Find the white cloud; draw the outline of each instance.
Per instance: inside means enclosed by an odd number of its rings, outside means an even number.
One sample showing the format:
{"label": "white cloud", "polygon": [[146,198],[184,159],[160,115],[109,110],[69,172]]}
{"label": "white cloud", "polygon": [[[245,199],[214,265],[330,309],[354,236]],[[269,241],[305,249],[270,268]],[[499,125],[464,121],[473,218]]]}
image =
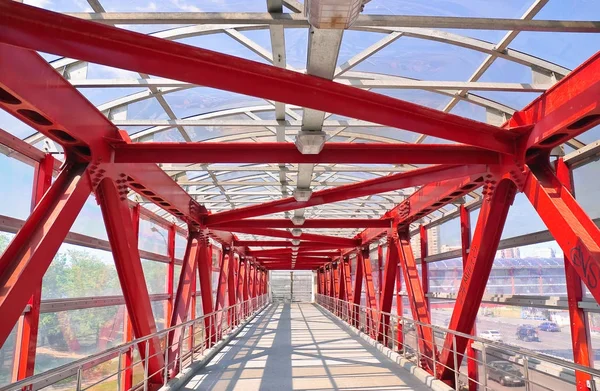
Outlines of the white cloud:
{"label": "white cloud", "polygon": [[156,3],[152,2],[151,1],[148,5],[141,7],[136,7],[137,12],[138,11],[145,12],[153,12],[157,11],[157,7]]}
{"label": "white cloud", "polygon": [[25,0],[24,3],[29,5],[41,8],[45,8],[48,5],[52,4],[52,1],[50,0]]}
{"label": "white cloud", "polygon": [[175,6],[179,8],[184,11],[191,12],[202,12],[202,10],[198,7],[192,4],[188,4],[186,0],[171,0],[171,3]]}

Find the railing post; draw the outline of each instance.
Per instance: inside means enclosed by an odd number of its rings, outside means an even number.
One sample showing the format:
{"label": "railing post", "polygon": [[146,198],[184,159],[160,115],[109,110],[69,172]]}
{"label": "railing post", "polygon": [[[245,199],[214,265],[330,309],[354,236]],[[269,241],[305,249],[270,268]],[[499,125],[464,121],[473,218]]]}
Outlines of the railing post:
{"label": "railing post", "polygon": [[82,390],[81,389],[82,383],[82,370],[80,366],[77,371],[76,389],[78,391]]}
{"label": "railing post", "polygon": [[[455,376],[455,389],[458,389],[459,385],[459,375],[460,367],[458,366],[454,368]],[[456,336],[457,335],[453,334],[453,348],[454,362],[457,363],[457,359],[456,340]],[[434,369],[435,367],[435,354],[434,356]]]}
{"label": "railing post", "polygon": [[526,391],[530,391],[531,390],[529,376],[529,366],[528,359],[525,355],[524,357],[523,360],[524,371],[525,383],[525,387]]}
{"label": "railing post", "polygon": [[149,342],[148,338],[145,342],[145,350],[147,353],[144,359],[144,382],[143,380],[144,391],[148,391],[148,377],[149,371],[148,367],[149,355]]}

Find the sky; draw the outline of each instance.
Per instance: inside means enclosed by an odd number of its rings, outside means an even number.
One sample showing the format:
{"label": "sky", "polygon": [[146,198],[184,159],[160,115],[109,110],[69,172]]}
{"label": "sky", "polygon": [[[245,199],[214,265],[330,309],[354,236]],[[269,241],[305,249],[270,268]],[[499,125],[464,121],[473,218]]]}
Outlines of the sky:
{"label": "sky", "polygon": [[[447,81],[468,79],[486,57],[486,54],[433,41],[407,37],[402,37],[355,67],[356,71],[377,72],[418,79]],[[522,0],[475,0],[469,1],[451,0],[423,1],[373,0],[365,7],[365,14],[391,14],[519,18],[533,2]],[[600,34],[542,33],[524,32],[519,34],[510,47],[554,62],[568,68],[574,68],[600,49]],[[105,10],[112,12],[143,11],[231,12],[236,11],[265,12],[265,0],[238,1],[234,0],[168,0],[160,1],[134,0],[125,2],[120,0],[101,0]],[[0,214],[25,219],[29,212],[33,168],[15,160],[0,155],[0,176],[4,181],[0,191]],[[178,117],[185,117],[231,107],[264,103],[261,99],[201,87],[164,95]],[[556,19],[585,20],[594,15],[600,15],[600,2],[592,0],[550,0],[535,19]],[[544,225],[524,196],[519,194],[510,210],[502,237],[511,237],[545,229]],[[600,187],[596,179],[599,162],[575,170],[576,195],[584,208],[592,217],[600,217],[600,210],[595,199]],[[180,42],[256,61],[266,61],[223,33],[204,36],[184,38]],[[502,82],[531,82],[531,70],[525,66],[498,58],[480,80]],[[287,63],[298,70],[306,69],[307,29],[285,29]],[[105,239],[106,234],[98,207],[92,195],[74,225],[73,231]],[[381,33],[360,32],[349,30],[344,33],[338,64],[342,63],[384,37]],[[425,91],[373,90],[378,92],[441,110],[450,101],[449,97]],[[129,119],[163,119],[168,117],[155,99],[130,104],[127,115]],[[30,4],[62,12],[91,12],[86,0],[25,0]],[[536,97],[536,93],[478,92],[482,96],[492,99],[519,110]],[[98,105],[141,90],[129,88],[87,89],[81,91],[93,103]],[[87,77],[91,79],[108,78],[138,78],[135,73],[93,64],[89,64]],[[0,110],[0,127],[18,137],[23,138],[33,133],[33,129]],[[450,33],[460,34],[497,43],[507,32],[495,31],[446,30]],[[462,101],[452,112],[480,121],[485,121],[485,109]],[[271,52],[269,30],[254,30],[241,32]],[[160,235],[146,227],[142,227],[142,233],[151,247],[158,252],[162,252]],[[459,239],[457,227],[442,229],[442,244],[454,245]],[[164,30],[175,26],[124,26],[142,32]],[[600,138],[600,129],[596,128],[581,136],[581,141],[590,142]],[[197,129],[199,139],[209,138],[208,130]],[[406,132],[398,132],[398,140],[406,139]],[[544,243],[541,247],[557,247],[555,243]],[[54,55],[43,55],[49,60],[56,59]],[[474,213],[472,225],[476,222]]]}

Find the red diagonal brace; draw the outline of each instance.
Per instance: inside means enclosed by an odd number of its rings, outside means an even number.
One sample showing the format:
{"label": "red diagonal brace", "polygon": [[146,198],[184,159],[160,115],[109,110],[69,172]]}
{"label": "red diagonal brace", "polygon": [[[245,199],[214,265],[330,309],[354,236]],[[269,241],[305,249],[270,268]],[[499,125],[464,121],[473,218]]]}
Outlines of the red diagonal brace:
{"label": "red diagonal brace", "polygon": [[[591,367],[593,361],[591,353],[591,343],[588,324],[584,310],[579,307],[579,303],[583,298],[583,293],[582,282],[574,267],[565,255],[565,272],[570,321],[571,337],[574,356],[574,362],[580,365]],[[573,192],[572,185],[572,177],[571,172],[561,157],[556,162],[556,173],[557,177],[566,189]],[[577,391],[588,391],[587,381],[593,381],[590,375],[581,371],[575,371]]]}
{"label": "red diagonal brace", "polygon": [[235,307],[237,303],[237,278],[238,264],[239,260],[233,250],[230,252],[229,269],[227,282],[228,286],[228,306],[231,307],[228,311],[228,323],[230,326],[234,326],[237,324],[236,311]]}
{"label": "red diagonal brace", "polygon": [[[489,276],[509,208],[515,197],[516,188],[513,182],[507,179],[502,179],[497,185],[492,195],[487,194],[483,202],[476,227],[460,287],[458,291],[455,306],[448,329],[467,334],[472,331]],[[468,338],[456,337],[457,363],[454,363],[454,349],[453,334],[449,333],[445,340],[443,351],[441,351],[438,377],[448,383],[454,383],[454,374],[453,369],[460,366],[468,342]]]}
{"label": "red diagonal brace", "polygon": [[[100,183],[96,191],[98,201],[101,208],[119,279],[135,337],[140,338],[147,336],[156,332],[156,326],[137,245],[137,240],[130,215],[127,198],[121,196],[114,182],[109,178],[105,178]],[[145,341],[137,345],[142,359],[148,358],[148,373],[154,374],[151,378],[152,383],[161,384],[163,375],[164,358],[158,337],[154,337],[149,340],[147,352]]]}
{"label": "red diagonal brace", "polygon": [[536,166],[530,166],[531,172],[526,181],[524,192],[546,225],[556,241],[596,300],[600,303],[600,231],[594,223],[576,201],[569,191],[559,182],[547,163]]}
{"label": "red diagonal brace", "polygon": [[[513,153],[515,134],[496,127],[389,97],[304,74],[206,50],[200,48],[75,18],[12,2],[1,2],[0,7],[0,23],[3,27],[2,41],[9,44],[86,61],[220,89],[374,122],[391,127],[404,129],[462,143],[472,144],[504,153]],[[31,29],[31,19],[36,21],[35,29]]]}
{"label": "red diagonal brace", "polygon": [[359,183],[340,186],[335,188],[314,192],[308,201],[297,201],[292,197],[262,204],[214,214],[206,217],[206,225],[225,223],[224,222],[281,212],[313,206],[325,204],[397,190],[408,187],[417,186],[432,182],[447,180],[451,178],[464,177],[468,175],[481,174],[487,172],[487,166],[481,165],[447,166],[433,166],[364,181]]}
{"label": "red diagonal brace", "polygon": [[4,343],[33,293],[41,285],[43,276],[88,197],[91,189],[85,165],[68,163],[49,190],[43,197],[0,258],[0,285],[3,289],[0,293],[0,313],[2,317],[0,324],[0,346]]}
{"label": "red diagonal brace", "polygon": [[361,305],[362,287],[364,276],[364,267],[363,265],[361,251],[359,250],[357,254],[356,263],[355,278],[353,291],[352,306],[352,313],[353,325],[358,328],[360,323],[360,313],[359,306]]}
{"label": "red diagonal brace", "polygon": [[[177,291],[174,302],[172,316],[171,314],[169,327],[173,327],[186,321],[193,293],[196,270],[199,256],[202,249],[199,243],[202,239],[199,239],[199,233],[189,229],[187,245],[180,275]],[[179,373],[178,362],[178,358],[181,351],[181,345],[183,341],[182,334],[182,329],[180,326],[169,333],[169,344],[170,348],[168,357],[170,369],[170,378]]]}
{"label": "red diagonal brace", "polygon": [[[469,212],[463,204],[460,204],[461,243],[463,269],[466,267],[468,259],[468,254],[471,241],[471,226]],[[468,378],[469,391],[478,391],[478,381],[479,379],[478,370],[477,351],[472,347],[473,341],[469,340],[467,347],[467,356],[468,360],[467,364]],[[474,326],[470,334],[472,335],[476,335],[476,326]]]}
{"label": "red diagonal brace", "polygon": [[398,231],[398,240],[394,240],[388,248],[388,252],[395,251],[397,252],[404,278],[408,298],[413,318],[422,324],[415,324],[420,352],[425,358],[424,362],[428,371],[433,372],[433,364],[432,359],[436,353],[435,348],[433,331],[431,327],[427,327],[422,325],[431,325],[430,312],[423,288],[420,281],[415,259],[412,251],[408,229],[405,228]]}

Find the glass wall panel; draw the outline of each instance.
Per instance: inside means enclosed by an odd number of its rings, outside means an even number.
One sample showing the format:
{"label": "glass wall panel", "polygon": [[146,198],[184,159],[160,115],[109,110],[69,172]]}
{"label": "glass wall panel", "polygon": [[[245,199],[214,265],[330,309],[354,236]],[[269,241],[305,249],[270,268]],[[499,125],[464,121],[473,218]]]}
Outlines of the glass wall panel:
{"label": "glass wall panel", "polygon": [[462,258],[455,258],[451,259],[430,263],[428,265],[429,288],[430,292],[441,293],[457,293],[462,277],[463,271]]}
{"label": "glass wall panel", "polygon": [[500,294],[566,296],[566,287],[563,254],[555,241],[549,242],[498,250],[486,288],[486,294]]}
{"label": "glass wall panel", "polygon": [[42,286],[42,300],[52,299],[122,295],[122,291],[112,256],[109,252],[101,250],[67,244],[63,244],[54,258],[43,279]]}
{"label": "glass wall panel", "polygon": [[77,217],[70,231],[100,239],[108,240],[108,236],[106,230],[101,210],[96,200],[94,195],[91,195],[86,202]]}
{"label": "glass wall panel", "polygon": [[166,326],[167,314],[166,316],[167,308],[167,300],[161,300],[159,301],[154,301],[151,303],[152,309],[156,324],[157,330],[163,330]]}
{"label": "glass wall panel", "polygon": [[167,293],[166,287],[166,283],[168,274],[168,264],[159,262],[142,259],[142,265],[149,293],[150,294],[154,294]]}
{"label": "glass wall panel", "polygon": [[[440,225],[429,229],[430,233],[430,242],[429,246],[435,248],[439,245],[439,252],[442,253],[459,249],[461,249],[461,233],[460,220],[457,218],[446,222]],[[438,236],[439,238],[438,243],[431,242],[435,237],[431,237],[434,230],[436,228],[439,232]],[[432,255],[434,254],[430,251]]]}
{"label": "glass wall panel", "polygon": [[30,214],[34,168],[22,162],[4,155],[0,154],[0,177],[2,180],[2,188],[11,190],[9,191],[2,191],[2,201],[0,204],[0,214],[25,220]]}
{"label": "glass wall panel", "polygon": [[598,195],[600,192],[600,184],[597,178],[600,167],[600,162],[596,161],[577,168],[573,172],[573,179],[575,194],[578,202],[588,215],[592,218],[596,218],[600,217],[600,203],[598,203]]}
{"label": "glass wall panel", "polygon": [[145,219],[140,219],[139,240],[139,249],[155,253],[157,254],[168,255],[168,231],[164,228],[152,222]]}
{"label": "glass wall panel", "polygon": [[41,314],[37,346],[35,369],[36,374],[68,363],[105,350],[123,342],[123,324],[125,309],[124,305],[92,308]]}
{"label": "glass wall panel", "polygon": [[183,237],[182,235],[176,234],[175,237],[175,258],[181,260],[184,258],[186,249],[187,242],[187,238]]}
{"label": "glass wall panel", "polygon": [[4,386],[11,383],[11,379],[13,368],[14,358],[16,346],[16,338],[17,330],[15,326],[9,335],[7,339],[4,344],[0,348],[0,386]]}

